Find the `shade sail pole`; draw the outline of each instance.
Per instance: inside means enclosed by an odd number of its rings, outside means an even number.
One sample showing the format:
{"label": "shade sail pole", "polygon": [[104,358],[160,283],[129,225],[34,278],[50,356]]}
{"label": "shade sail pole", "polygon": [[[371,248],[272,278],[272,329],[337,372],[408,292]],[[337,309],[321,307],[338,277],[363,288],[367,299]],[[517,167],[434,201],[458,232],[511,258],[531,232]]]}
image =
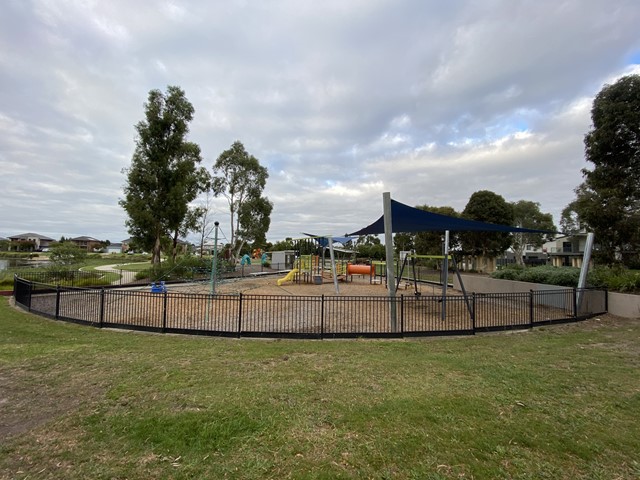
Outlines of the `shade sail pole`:
{"label": "shade sail pole", "polygon": [[576,308],[577,308],[576,315],[578,315],[581,309],[581,306],[584,294],[584,288],[586,287],[586,283],[591,257],[594,241],[594,233],[590,232],[587,235],[587,236],[579,278],[578,285],[577,303]]}
{"label": "shade sail pole", "polygon": [[335,291],[338,296],[339,294],[339,289],[337,277],[336,272],[336,267],[335,256],[333,246],[333,236],[328,236],[329,244],[330,255],[331,265],[331,270]]}
{"label": "shade sail pole", "polygon": [[449,247],[449,232],[447,229],[445,232],[443,253],[444,257],[443,261],[442,282],[442,303],[441,320],[445,322],[446,316],[446,302],[447,298],[448,276],[448,269]]}
{"label": "shade sail pole", "polygon": [[383,192],[383,205],[385,245],[386,260],[387,278],[387,282],[389,298],[390,324],[390,328],[392,332],[397,332],[397,315],[395,298],[396,288],[395,268],[393,242],[393,238],[391,208],[391,199],[390,192]]}

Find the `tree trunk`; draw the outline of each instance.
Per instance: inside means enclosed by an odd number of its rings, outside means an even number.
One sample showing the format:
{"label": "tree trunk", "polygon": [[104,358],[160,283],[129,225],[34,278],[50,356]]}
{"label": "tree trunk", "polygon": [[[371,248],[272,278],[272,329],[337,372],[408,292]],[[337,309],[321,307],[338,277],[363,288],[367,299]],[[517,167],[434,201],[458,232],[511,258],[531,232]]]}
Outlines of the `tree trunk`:
{"label": "tree trunk", "polygon": [[161,246],[160,237],[159,234],[156,238],[152,254],[152,265],[158,265],[160,264],[161,256]]}

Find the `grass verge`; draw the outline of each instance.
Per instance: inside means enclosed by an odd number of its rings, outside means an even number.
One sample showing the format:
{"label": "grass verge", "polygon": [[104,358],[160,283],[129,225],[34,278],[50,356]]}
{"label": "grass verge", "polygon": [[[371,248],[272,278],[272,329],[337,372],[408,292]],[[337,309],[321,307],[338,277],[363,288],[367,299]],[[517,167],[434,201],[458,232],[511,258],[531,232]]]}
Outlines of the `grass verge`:
{"label": "grass verge", "polygon": [[176,478],[416,479],[491,478],[631,479],[640,477],[640,442],[638,368],[640,364],[640,322],[608,318],[521,333],[409,341],[261,341],[182,337],[106,331],[42,319],[10,308],[6,299],[0,299],[0,478]]}

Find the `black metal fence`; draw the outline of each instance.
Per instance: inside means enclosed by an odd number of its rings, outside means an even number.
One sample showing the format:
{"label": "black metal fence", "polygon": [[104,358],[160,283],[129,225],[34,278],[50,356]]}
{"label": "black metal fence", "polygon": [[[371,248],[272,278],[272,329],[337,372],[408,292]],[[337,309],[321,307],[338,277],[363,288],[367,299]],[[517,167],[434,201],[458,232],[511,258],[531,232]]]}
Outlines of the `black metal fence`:
{"label": "black metal fence", "polygon": [[564,289],[519,293],[454,295],[450,296],[398,296],[392,299],[384,296],[344,296],[216,295],[141,291],[101,288],[81,288],[54,286],[14,277],[14,296],[16,304],[34,313],[56,319],[101,327],[131,329],[158,332],[241,337],[286,337],[301,338],[398,337],[472,334],[486,331],[531,328],[537,325],[577,321],[607,312],[607,291],[598,289]]}

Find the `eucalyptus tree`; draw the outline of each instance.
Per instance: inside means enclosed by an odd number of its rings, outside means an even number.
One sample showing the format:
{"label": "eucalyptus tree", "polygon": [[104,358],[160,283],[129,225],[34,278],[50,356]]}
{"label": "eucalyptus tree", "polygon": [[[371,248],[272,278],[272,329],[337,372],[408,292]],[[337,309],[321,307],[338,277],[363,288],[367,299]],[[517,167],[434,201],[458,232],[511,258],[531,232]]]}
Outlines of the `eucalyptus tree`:
{"label": "eucalyptus tree", "polygon": [[274,206],[263,193],[268,177],[268,170],[261,165],[258,159],[246,151],[243,144],[239,141],[235,141],[230,148],[221,153],[213,166],[212,187],[215,196],[224,196],[229,204],[230,218],[230,241],[232,258],[236,260],[245,244],[254,243],[264,243],[270,224],[270,215]]}
{"label": "eucalyptus tree", "polygon": [[586,160],[592,165],[591,169],[586,168],[582,170],[584,181],[576,190],[576,199],[572,204],[580,220],[587,228],[595,233],[596,242],[601,246],[595,254],[603,261],[609,263],[619,260],[628,265],[640,265],[640,74],[624,76],[612,85],[605,85],[595,98],[592,106],[591,115],[593,127],[584,137]]}
{"label": "eucalyptus tree", "polygon": [[[546,230],[553,233],[556,229],[553,222],[553,218],[551,214],[541,212],[539,203],[525,200],[521,200],[511,204],[513,209],[514,217],[513,226],[537,230]],[[512,243],[511,247],[514,252],[516,263],[523,265],[524,261],[523,255],[528,244],[538,249],[547,241],[552,239],[553,234],[521,232],[514,232],[512,235]]]}
{"label": "eucalyptus tree", "polygon": [[145,118],[136,125],[136,145],[130,168],[124,169],[127,179],[124,189],[125,196],[119,202],[129,216],[126,222],[129,232],[137,245],[144,249],[152,252],[152,264],[160,264],[163,239],[173,237],[174,251],[178,235],[184,228],[189,212],[189,205],[207,185],[208,175],[205,168],[199,166],[201,158],[199,145],[186,140],[195,109],[187,99],[183,90],[176,86],[169,86],[165,94],[156,89],[150,91],[145,106]]}

